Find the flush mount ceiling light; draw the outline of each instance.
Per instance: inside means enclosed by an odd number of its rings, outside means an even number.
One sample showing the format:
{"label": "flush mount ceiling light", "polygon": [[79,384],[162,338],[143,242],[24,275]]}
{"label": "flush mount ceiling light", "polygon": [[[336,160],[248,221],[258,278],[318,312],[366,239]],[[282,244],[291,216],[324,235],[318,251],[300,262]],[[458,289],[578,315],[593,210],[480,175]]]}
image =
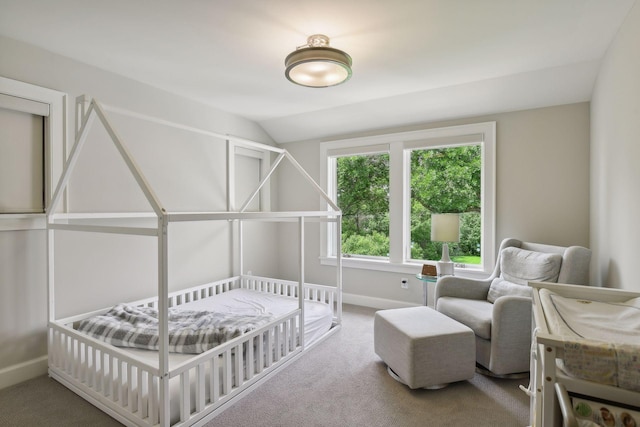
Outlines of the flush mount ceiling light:
{"label": "flush mount ceiling light", "polygon": [[327,87],[337,85],[343,83],[351,77],[352,73],[351,67],[352,63],[352,58],[346,53],[340,50],[329,47],[329,38],[321,34],[316,34],[308,37],[306,45],[298,47],[295,51],[291,53],[286,57],[285,62],[286,69],[285,74],[288,80],[299,85],[310,87]]}

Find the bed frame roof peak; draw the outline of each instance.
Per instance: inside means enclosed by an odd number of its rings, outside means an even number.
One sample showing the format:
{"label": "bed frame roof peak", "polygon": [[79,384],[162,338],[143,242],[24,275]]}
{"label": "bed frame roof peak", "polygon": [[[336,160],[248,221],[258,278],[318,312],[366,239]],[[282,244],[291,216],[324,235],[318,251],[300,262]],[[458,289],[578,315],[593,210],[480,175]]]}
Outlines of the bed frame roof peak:
{"label": "bed frame roof peak", "polygon": [[[56,214],[63,194],[68,185],[71,174],[86,142],[89,130],[97,117],[143,193],[154,213],[138,215],[155,217],[169,222],[175,221],[229,220],[248,219],[259,220],[290,219],[303,217],[324,218],[332,222],[341,216],[341,211],[321,187],[304,169],[286,149],[269,145],[230,135],[221,134],[118,108],[108,106],[83,95],[76,98],[76,136],[74,145],[64,166],[63,172],[54,193],[47,211],[48,224],[53,224],[56,218],[71,218],[70,214]],[[233,199],[228,196],[227,211],[221,212],[171,212],[166,209],[139,167],[131,153],[109,119],[107,111],[118,113],[151,122],[226,140],[227,144],[227,193],[234,191],[234,158],[236,148],[247,148],[269,153],[276,153],[277,157],[273,162],[268,172],[262,177],[257,187],[239,209],[235,208]],[[273,174],[285,159],[291,164],[301,177],[305,179],[326,203],[327,210],[296,212],[247,212],[248,207],[251,203],[269,181]],[[83,217],[97,217],[93,214],[77,214],[76,218]],[[127,214],[116,214],[112,217],[123,217]]]}

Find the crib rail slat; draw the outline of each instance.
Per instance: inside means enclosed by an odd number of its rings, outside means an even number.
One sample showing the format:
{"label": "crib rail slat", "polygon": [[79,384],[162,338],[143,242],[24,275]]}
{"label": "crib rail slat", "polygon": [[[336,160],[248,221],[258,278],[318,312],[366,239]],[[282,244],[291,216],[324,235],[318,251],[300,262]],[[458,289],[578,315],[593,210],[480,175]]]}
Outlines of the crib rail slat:
{"label": "crib rail slat", "polygon": [[234,349],[233,365],[234,367],[234,383],[235,387],[240,387],[244,379],[242,373],[243,369],[243,357],[242,344],[238,344]]}
{"label": "crib rail slat", "polygon": [[256,337],[257,341],[257,360],[255,369],[257,374],[261,373],[265,365],[265,351],[264,334],[260,334]]}
{"label": "crib rail slat", "polygon": [[231,350],[227,350],[224,355],[224,363],[223,378],[222,378],[224,386],[222,391],[224,395],[230,394],[232,387],[233,382],[232,371],[232,359]]}
{"label": "crib rail slat", "polygon": [[190,400],[190,392],[189,369],[180,375],[181,390],[180,403],[180,408],[179,406],[180,414],[180,420],[183,422],[187,420],[190,413],[190,408],[189,404]]}
{"label": "crib rail slat", "polygon": [[148,375],[148,379],[149,401],[149,406],[148,410],[149,420],[151,425],[156,425],[159,421],[159,407],[158,403],[159,399],[158,390],[158,378],[152,375]]}
{"label": "crib rail slat", "polygon": [[211,402],[217,402],[220,398],[220,375],[217,375],[220,367],[219,362],[219,357],[217,356],[212,358],[210,362],[211,366],[210,385]]}
{"label": "crib rail slat", "polygon": [[196,393],[196,403],[195,408],[196,406],[196,412],[200,412],[204,409],[205,403],[205,383],[206,385],[205,376],[205,364],[203,363],[197,366]]}
{"label": "crib rail slat", "polygon": [[254,352],[254,348],[256,344],[256,337],[247,342],[246,347],[246,353],[245,370],[244,375],[247,380],[251,379],[255,373],[255,366],[254,359],[255,361]]}

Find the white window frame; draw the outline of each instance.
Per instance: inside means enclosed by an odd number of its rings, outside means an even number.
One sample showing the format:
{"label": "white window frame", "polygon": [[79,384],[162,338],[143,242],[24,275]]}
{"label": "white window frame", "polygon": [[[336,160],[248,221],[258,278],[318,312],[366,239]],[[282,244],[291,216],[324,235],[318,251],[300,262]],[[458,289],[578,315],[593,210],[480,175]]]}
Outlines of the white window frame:
{"label": "white window frame", "polygon": [[[348,139],[325,142],[320,144],[320,181],[329,195],[335,197],[335,163],[332,159],[342,156],[377,153],[388,151],[390,156],[390,184],[389,217],[390,254],[388,259],[376,257],[354,257],[343,258],[343,267],[407,273],[415,273],[422,264],[411,260],[407,245],[410,240],[410,181],[409,158],[411,149],[432,148],[463,145],[473,143],[481,143],[482,163],[481,183],[482,191],[482,241],[481,250],[482,264],[477,267],[469,265],[456,265],[455,274],[466,275],[483,275],[491,272],[495,262],[495,161],[496,127],[495,121],[480,123]],[[320,243],[321,263],[325,265],[335,265],[335,255],[328,252],[329,248],[334,247],[332,240],[334,235],[325,224],[321,229]]]}
{"label": "white window frame", "polygon": [[[0,76],[0,94],[6,95],[22,100],[14,106],[9,108],[28,112],[28,103],[44,104],[37,107],[39,115],[48,109],[48,114],[44,118],[44,177],[45,213],[4,214],[0,214],[0,231],[12,231],[42,229],[46,229],[46,214],[57,182],[62,173],[65,153],[66,94],[46,88],[6,78]],[[22,107],[26,106],[26,110]]]}
{"label": "white window frame", "polygon": [[[389,153],[390,148],[389,144],[378,144],[376,145],[370,145],[331,149],[328,155],[324,156],[326,163],[326,168],[321,169],[326,171],[326,179],[321,178],[323,183],[326,183],[326,193],[336,201],[337,187],[337,158],[358,155],[369,155]],[[323,236],[325,245],[321,253],[330,258],[335,258],[336,240],[337,236],[333,225],[324,228]],[[358,255],[357,258],[361,260],[368,260],[386,262],[387,258],[375,256]]]}

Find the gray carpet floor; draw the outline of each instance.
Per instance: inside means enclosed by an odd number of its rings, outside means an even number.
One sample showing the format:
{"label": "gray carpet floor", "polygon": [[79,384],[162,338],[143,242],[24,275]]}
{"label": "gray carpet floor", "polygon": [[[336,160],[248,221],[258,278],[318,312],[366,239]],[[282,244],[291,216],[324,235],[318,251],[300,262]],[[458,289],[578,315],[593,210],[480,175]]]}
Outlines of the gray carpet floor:
{"label": "gray carpet floor", "polygon": [[[291,364],[286,370],[279,373],[230,407],[206,425],[207,427],[228,426],[395,426],[528,426],[529,403],[527,396],[518,389],[519,384],[528,384],[528,379],[515,380],[497,379],[477,374],[473,379],[452,384],[440,390],[412,390],[394,380],[387,374],[385,365],[373,351],[373,319],[374,309],[345,305],[343,326],[341,330]],[[43,376],[0,391],[0,426],[116,426],[120,424],[50,378]]]}

